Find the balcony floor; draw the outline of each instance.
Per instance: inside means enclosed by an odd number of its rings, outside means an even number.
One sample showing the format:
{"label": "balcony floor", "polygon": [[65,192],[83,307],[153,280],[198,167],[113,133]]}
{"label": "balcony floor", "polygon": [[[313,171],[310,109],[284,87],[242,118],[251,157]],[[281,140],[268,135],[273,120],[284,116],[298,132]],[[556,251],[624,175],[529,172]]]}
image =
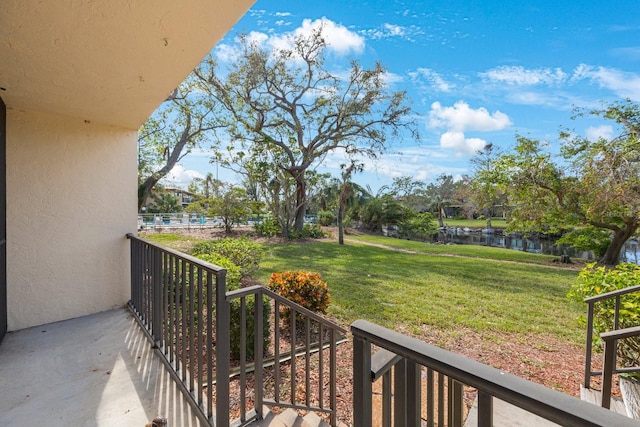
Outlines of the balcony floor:
{"label": "balcony floor", "polygon": [[169,426],[198,427],[202,426],[160,360],[155,354],[150,343],[133,317],[125,308],[8,333],[0,346],[0,426],[129,426],[142,427],[157,415],[167,416]]}

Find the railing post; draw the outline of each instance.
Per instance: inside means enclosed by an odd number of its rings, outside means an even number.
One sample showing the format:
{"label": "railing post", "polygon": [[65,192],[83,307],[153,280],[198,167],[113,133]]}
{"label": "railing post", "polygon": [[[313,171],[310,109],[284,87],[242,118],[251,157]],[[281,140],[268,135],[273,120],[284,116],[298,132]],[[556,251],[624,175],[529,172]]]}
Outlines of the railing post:
{"label": "railing post", "polygon": [[617,344],[616,340],[609,341],[605,341],[604,360],[602,383],[602,396],[601,407],[609,409],[610,407],[612,381],[613,371],[615,368],[615,352]]}
{"label": "railing post", "polygon": [[161,348],[162,344],[162,332],[163,314],[162,299],[163,295],[162,282],[162,252],[154,248],[152,249],[152,261],[153,259],[152,274],[152,333],[155,345],[157,348]]}
{"label": "railing post", "polygon": [[230,312],[229,303],[226,298],[226,270],[220,270],[216,276],[216,379],[216,427],[229,427],[229,384],[230,362]]}
{"label": "railing post", "polygon": [[590,387],[591,370],[592,350],[593,332],[594,310],[594,302],[588,302],[587,327],[587,336],[586,349],[585,368],[584,387],[589,390]]}
{"label": "railing post", "polygon": [[353,394],[353,404],[354,412],[353,417],[354,427],[370,427],[372,424],[372,393],[371,370],[371,343],[362,337],[354,335],[353,340],[353,385],[354,389]]}
{"label": "railing post", "polygon": [[264,385],[263,372],[264,339],[263,334],[263,309],[264,311],[262,293],[259,292],[254,295],[254,306],[255,310],[254,317],[254,364],[255,368],[254,377],[255,399],[255,409],[258,419],[263,419],[263,383]]}

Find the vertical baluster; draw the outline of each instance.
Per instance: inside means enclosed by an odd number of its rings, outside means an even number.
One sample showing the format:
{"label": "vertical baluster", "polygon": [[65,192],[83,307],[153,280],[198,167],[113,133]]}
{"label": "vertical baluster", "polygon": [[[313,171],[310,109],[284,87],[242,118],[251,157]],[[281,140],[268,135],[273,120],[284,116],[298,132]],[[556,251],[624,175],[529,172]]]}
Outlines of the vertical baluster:
{"label": "vertical baluster", "polygon": [[175,354],[174,349],[174,340],[175,338],[174,333],[175,315],[174,311],[175,301],[175,256],[166,253],[166,258],[168,262],[166,266],[166,274],[167,282],[166,280],[167,294],[167,321],[166,325],[168,340],[169,361],[173,363]]}
{"label": "vertical baluster", "polygon": [[434,404],[434,371],[431,369],[427,369],[427,379],[426,390],[427,394],[426,398],[427,414],[427,427],[434,427],[435,423]]}
{"label": "vertical baluster", "polygon": [[406,420],[409,425],[419,426],[421,423],[421,368],[417,363],[407,360],[406,363],[406,404],[407,416]]}
{"label": "vertical baluster", "polygon": [[190,377],[189,386],[189,390],[192,394],[195,389],[195,370],[197,354],[196,343],[196,335],[197,327],[196,322],[198,321],[196,311],[196,294],[195,290],[197,287],[195,280],[195,266],[192,264],[189,265],[189,379]]}
{"label": "vertical baluster", "polygon": [[187,304],[188,304],[187,291],[188,286],[187,277],[187,264],[184,260],[182,263],[181,278],[182,282],[181,291],[181,297],[182,327],[181,329],[182,333],[181,350],[182,364],[181,378],[183,383],[186,383],[187,375],[186,373],[187,369],[187,353],[188,343],[187,314],[188,309]]}
{"label": "vertical baluster", "polygon": [[168,334],[169,316],[169,290],[170,288],[169,283],[170,281],[168,276],[169,254],[161,250],[162,268],[161,282],[162,288],[162,302],[161,306],[162,320],[162,339],[163,344],[161,348],[165,356],[169,353],[171,345]]}
{"label": "vertical baluster", "polygon": [[477,423],[478,427],[493,427],[493,399],[492,395],[482,390],[478,390],[478,412]]}
{"label": "vertical baluster", "polygon": [[[333,426],[337,425],[337,394],[336,390],[337,376],[337,354],[336,350],[337,344],[336,345],[337,338],[335,329],[330,328],[330,387],[331,411],[330,417],[331,425]],[[369,373],[371,370],[371,356],[369,351],[368,356]],[[369,387],[371,384],[370,378],[368,379]]]}
{"label": "vertical baluster", "polygon": [[254,353],[255,371],[254,375],[255,393],[255,409],[258,419],[263,419],[263,398],[264,380],[263,369],[264,341],[263,304],[263,300],[261,292],[254,295],[254,305],[255,309],[254,318]]}
{"label": "vertical baluster", "polygon": [[150,304],[150,319],[152,319],[152,328],[155,345],[158,348],[162,348],[162,301],[162,280],[161,276],[162,272],[162,253],[158,250],[153,250],[153,267],[152,300],[152,304]]}
{"label": "vertical baluster", "polygon": [[[213,343],[214,307],[214,301],[215,283],[212,272],[207,270],[206,280],[207,305],[206,311],[207,321],[207,344],[206,348],[207,360],[207,375],[208,379],[207,394],[207,415],[209,419],[213,418],[214,409],[213,404],[213,386],[212,381],[214,369],[213,364],[214,345]],[[229,371],[223,373],[228,379]]]}
{"label": "vertical baluster", "polygon": [[274,399],[276,403],[280,401],[280,306],[279,301],[275,300],[274,309],[274,330],[275,334],[274,351],[274,358],[275,362],[274,367],[274,389],[275,399]]}
{"label": "vertical baluster", "polygon": [[399,426],[403,426],[408,425],[407,412],[406,414],[407,406],[407,368],[406,370],[407,360],[403,358],[395,364],[394,371],[394,425]]}
{"label": "vertical baluster", "polygon": [[197,317],[198,321],[197,334],[197,350],[196,355],[197,365],[197,394],[198,404],[202,406],[203,400],[202,394],[203,392],[203,363],[202,363],[204,347],[203,338],[203,333],[204,317],[203,312],[204,300],[203,277],[203,272],[201,267],[198,267],[197,274],[197,291],[198,295],[197,308]]}
{"label": "vertical baluster", "polygon": [[240,299],[240,418],[242,422],[246,421],[246,389],[247,385],[246,378],[246,309],[246,297],[243,295]]}
{"label": "vertical baluster", "polygon": [[294,308],[290,308],[291,319],[291,349],[290,351],[291,361],[290,365],[291,373],[290,372],[291,379],[290,383],[291,387],[291,398],[290,402],[295,404],[296,398],[296,359],[295,361],[296,353],[295,355],[296,347],[296,312]]}
{"label": "vertical baluster", "polygon": [[450,421],[450,426],[455,427],[462,427],[463,423],[463,384],[455,380],[451,380],[450,384],[451,390],[452,401],[450,405],[452,409],[452,413],[453,417]]}
{"label": "vertical baluster", "polygon": [[437,409],[438,415],[438,426],[444,426],[445,415],[446,411],[444,405],[444,375],[438,371],[437,379],[438,377],[438,405]]}
{"label": "vertical baluster", "polygon": [[325,408],[324,399],[324,342],[323,338],[324,333],[323,324],[319,322],[319,336],[318,340],[319,352],[318,358],[319,368],[319,383],[318,387],[319,403],[319,408]]}
{"label": "vertical baluster", "polygon": [[392,409],[392,381],[391,370],[387,370],[383,375],[382,380],[382,427],[391,427],[392,423],[391,417]]}
{"label": "vertical baluster", "polygon": [[310,386],[311,379],[310,374],[311,367],[310,360],[311,351],[310,346],[310,318],[307,316],[305,316],[305,373],[306,371],[305,379],[305,383],[306,405],[309,406],[310,404],[311,387]]}

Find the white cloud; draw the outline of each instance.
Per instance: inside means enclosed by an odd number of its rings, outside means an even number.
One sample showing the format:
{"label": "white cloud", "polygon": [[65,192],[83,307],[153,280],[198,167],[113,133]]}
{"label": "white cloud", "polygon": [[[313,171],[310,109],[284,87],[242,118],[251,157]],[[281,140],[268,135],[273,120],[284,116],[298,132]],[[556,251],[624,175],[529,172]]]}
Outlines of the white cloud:
{"label": "white cloud", "polygon": [[425,32],[420,26],[412,25],[407,27],[388,23],[386,23],[379,27],[358,31],[368,38],[376,40],[377,39],[383,39],[395,37],[403,39],[410,42],[415,42],[415,37],[420,36],[425,34]]}
{"label": "white cloud", "polygon": [[404,80],[402,76],[401,75],[386,71],[382,76],[383,81],[388,85],[401,82]]}
{"label": "white cloud", "polygon": [[[363,37],[341,25],[323,17],[314,21],[307,19],[303,20],[301,26],[291,31],[275,35],[270,35],[262,32],[252,31],[246,35],[248,41],[256,44],[276,51],[281,50],[292,50],[294,38],[300,36],[308,36],[319,27],[322,26],[322,34],[327,46],[327,51],[332,52],[338,55],[359,54],[364,51],[365,41]],[[215,52],[217,59],[221,62],[232,62],[237,60],[239,54],[238,47],[225,44],[219,44],[216,48]],[[287,25],[291,24],[280,20],[277,25]]]}
{"label": "white cloud", "polygon": [[606,140],[611,140],[614,135],[614,131],[612,126],[608,125],[602,125],[600,126],[592,126],[586,129],[586,136],[589,140],[596,141],[602,138]]}
{"label": "white cloud", "polygon": [[432,128],[445,128],[446,130],[440,137],[440,145],[442,149],[452,151],[459,155],[470,155],[481,149],[486,145],[486,140],[479,138],[469,138],[464,135],[466,131],[480,131],[484,132],[501,130],[511,125],[511,121],[507,115],[499,111],[490,113],[484,108],[472,109],[465,101],[458,101],[451,107],[444,107],[438,102],[434,102],[431,106],[428,126]]}
{"label": "white cloud", "polygon": [[463,132],[459,131],[448,131],[440,136],[440,144],[443,149],[447,149],[455,151],[459,155],[471,155],[484,148],[486,144],[485,140],[478,138],[466,138]]}
{"label": "white cloud", "polygon": [[289,12],[277,12],[276,11],[275,16],[282,17],[287,17],[293,15]]}
{"label": "white cloud", "polygon": [[431,110],[429,114],[429,126],[433,128],[444,127],[453,130],[463,132],[467,130],[478,131],[492,131],[501,130],[513,124],[507,115],[497,110],[491,114],[484,108],[472,109],[465,101],[458,101],[451,107],[444,107],[438,102],[434,102],[431,106]]}
{"label": "white cloud", "polygon": [[[410,72],[409,74],[414,82],[420,86],[424,89],[432,88],[440,92],[450,92],[456,85],[449,83],[444,80],[440,74],[433,70],[428,68],[419,68],[414,72]],[[421,80],[425,80],[429,83],[428,88]]]}
{"label": "white cloud", "polygon": [[527,86],[531,86],[543,84],[546,85],[556,85],[563,82],[567,79],[567,74],[559,68],[553,69],[548,68],[526,69],[521,66],[501,66],[479,74],[480,77],[489,81],[497,83],[505,83],[510,85]]}
{"label": "white cloud", "polygon": [[293,36],[308,35],[322,25],[323,31],[323,36],[327,44],[328,49],[340,55],[346,55],[350,53],[354,53],[358,54],[364,52],[365,43],[364,38],[356,33],[351,31],[344,26],[336,23],[324,17],[313,21],[307,19],[303,20],[302,25],[291,33]]}
{"label": "white cloud", "polygon": [[159,182],[163,185],[185,188],[192,182],[194,178],[204,178],[204,175],[198,171],[187,169],[183,165],[178,164]]}
{"label": "white cloud", "polygon": [[392,36],[399,36],[401,37],[405,35],[405,28],[401,26],[387,23],[384,23],[384,28],[389,35]]}
{"label": "white cloud", "polygon": [[640,75],[634,73],[622,71],[617,69],[605,67],[595,67],[585,64],[580,64],[574,71],[570,81],[575,82],[583,79],[587,79],[603,88],[609,89],[617,95],[623,98],[629,98],[634,101],[640,101]]}

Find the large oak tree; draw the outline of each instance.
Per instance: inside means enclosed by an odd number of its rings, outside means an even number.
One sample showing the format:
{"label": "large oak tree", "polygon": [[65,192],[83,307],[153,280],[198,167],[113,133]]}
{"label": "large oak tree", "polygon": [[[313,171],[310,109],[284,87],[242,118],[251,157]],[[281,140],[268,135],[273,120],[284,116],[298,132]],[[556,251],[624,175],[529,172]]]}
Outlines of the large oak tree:
{"label": "large oak tree", "polygon": [[564,158],[564,163],[555,162],[542,143],[522,136],[518,136],[515,151],[501,157],[500,174],[495,175],[496,179],[501,177],[512,209],[512,224],[525,231],[542,230],[552,231],[569,226],[587,226],[608,231],[612,239],[599,263],[606,265],[616,265],[625,242],[636,233],[640,224],[640,147],[638,139],[640,128],[640,108],[631,101],[610,104],[600,109],[581,111],[577,116],[598,116],[615,122],[617,126],[617,136],[610,138],[601,137],[595,140],[583,137],[568,131],[560,133],[564,141],[561,152]]}
{"label": "large oak tree", "polygon": [[287,176],[295,187],[295,213],[292,218],[295,229],[302,230],[307,203],[307,173],[320,163],[329,153],[341,150],[348,156],[366,156],[375,158],[389,148],[389,137],[399,136],[406,130],[413,138],[417,134],[405,91],[391,91],[386,82],[387,73],[379,63],[369,70],[354,61],[346,77],[342,77],[325,70],[325,55],[328,48],[320,26],[310,34],[291,37],[289,48],[269,49],[251,41],[248,37],[241,37],[239,58],[226,70],[217,70],[214,61],[209,59],[210,73],[200,72],[200,77],[207,80],[213,89],[212,94],[226,111],[233,148],[226,157],[228,166],[246,165],[272,171],[264,180]]}

